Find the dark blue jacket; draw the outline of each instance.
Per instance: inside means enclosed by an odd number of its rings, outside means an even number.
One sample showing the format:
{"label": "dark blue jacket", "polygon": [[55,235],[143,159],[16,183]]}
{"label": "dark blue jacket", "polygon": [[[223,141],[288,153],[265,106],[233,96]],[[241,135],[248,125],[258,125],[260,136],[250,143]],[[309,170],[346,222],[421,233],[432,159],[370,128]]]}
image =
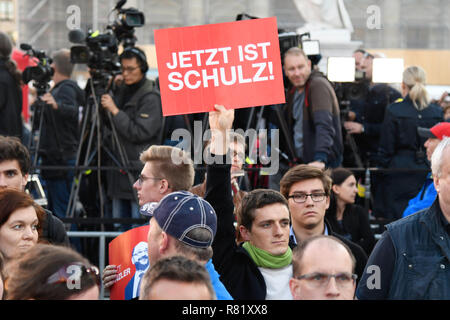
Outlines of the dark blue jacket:
{"label": "dark blue jacket", "polygon": [[395,265],[392,276],[392,280],[387,298],[390,299],[450,299],[450,236],[444,228],[443,221],[443,215],[440,208],[438,198],[429,209],[387,225],[387,231],[391,237],[395,252]]}
{"label": "dark blue jacket", "polygon": [[[431,104],[426,108],[420,111],[415,108],[411,99],[407,95],[403,100],[392,104],[388,106],[381,129],[381,134],[379,146],[379,156],[380,166],[386,168],[427,168],[426,155],[424,145],[426,139],[419,136],[417,132],[417,127],[430,128],[439,122],[443,120],[443,113],[442,108],[435,104]],[[419,155],[416,152],[421,150],[424,152]]]}
{"label": "dark blue jacket", "polygon": [[364,128],[364,133],[353,135],[357,144],[364,163],[365,163],[365,160],[370,160],[373,164],[377,163],[377,155],[381,131],[381,128],[387,106],[389,105],[401,97],[400,92],[386,84],[380,83],[381,84],[376,84],[369,88],[368,94],[366,96],[359,111],[352,110],[356,112],[356,119],[355,121],[362,124]]}
{"label": "dark blue jacket", "polygon": [[404,169],[411,169],[407,171],[398,170],[386,173],[381,182],[381,177],[378,178],[378,183],[384,186],[378,195],[378,203],[383,205],[378,210],[382,212],[385,218],[390,219],[396,219],[401,218],[403,212],[407,206],[410,199],[414,197],[419,191],[429,171],[429,163],[426,157],[426,152],[424,146],[425,138],[419,136],[417,132],[417,127],[430,128],[442,120],[443,115],[442,110],[438,105],[431,104],[426,108],[420,111],[415,108],[409,96],[406,96],[403,101],[391,104],[387,109],[382,127],[379,148],[379,166],[383,168]]}

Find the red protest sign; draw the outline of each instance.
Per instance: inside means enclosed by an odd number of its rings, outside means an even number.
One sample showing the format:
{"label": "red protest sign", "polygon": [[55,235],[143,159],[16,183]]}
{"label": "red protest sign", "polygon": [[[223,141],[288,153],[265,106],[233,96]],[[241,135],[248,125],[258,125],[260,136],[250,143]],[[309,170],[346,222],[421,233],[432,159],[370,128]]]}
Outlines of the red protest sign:
{"label": "red protest sign", "polygon": [[221,104],[229,108],[239,108],[284,103],[285,99],[276,17],[188,27],[155,30],[155,40],[161,96],[164,116],[200,112],[208,112],[214,110],[214,104]]}

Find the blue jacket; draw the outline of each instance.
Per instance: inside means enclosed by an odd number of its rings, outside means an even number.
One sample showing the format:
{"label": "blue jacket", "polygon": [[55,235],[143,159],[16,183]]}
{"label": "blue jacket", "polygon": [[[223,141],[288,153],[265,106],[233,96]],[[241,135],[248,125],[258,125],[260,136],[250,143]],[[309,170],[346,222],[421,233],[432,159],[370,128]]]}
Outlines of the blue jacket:
{"label": "blue jacket", "polygon": [[217,300],[233,300],[233,298],[229,293],[219,278],[219,275],[215,269],[211,259],[210,259],[205,266],[210,276],[211,282],[214,290],[216,294]]}
{"label": "blue jacket", "polygon": [[387,231],[392,239],[395,251],[395,261],[392,279],[387,299],[450,299],[450,237],[448,232],[444,229],[443,215],[437,198],[433,204],[429,209],[410,216],[387,225]]}
{"label": "blue jacket", "polygon": [[419,211],[430,207],[436,198],[437,193],[434,186],[433,180],[430,173],[427,177],[425,182],[419,193],[418,193],[416,197],[412,198],[409,202],[407,207],[403,213],[403,218]]}

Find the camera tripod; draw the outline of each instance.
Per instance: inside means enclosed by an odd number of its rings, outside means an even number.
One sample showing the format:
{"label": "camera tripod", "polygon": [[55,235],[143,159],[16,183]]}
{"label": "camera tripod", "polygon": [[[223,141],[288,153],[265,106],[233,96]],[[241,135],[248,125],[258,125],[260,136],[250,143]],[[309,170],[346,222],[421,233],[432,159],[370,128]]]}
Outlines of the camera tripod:
{"label": "camera tripod", "polygon": [[[80,136],[80,141],[77,152],[75,168],[79,168],[81,162],[87,168],[96,156],[96,164],[98,191],[100,206],[100,217],[104,218],[105,201],[102,188],[102,150],[106,153],[117,167],[121,168],[126,172],[131,188],[135,180],[130,171],[128,158],[119,139],[116,129],[113,122],[111,113],[107,111],[103,112],[100,108],[99,101],[102,95],[109,91],[110,85],[108,85],[109,78],[104,74],[97,71],[91,71],[91,77],[88,84],[91,93],[83,119]],[[76,207],[82,179],[84,172],[77,169],[77,173],[73,184],[66,213],[66,217],[73,218]],[[114,154],[107,146],[103,144],[102,133],[102,125],[106,125],[101,121],[107,121],[107,125],[111,128],[113,144],[117,149],[120,159],[117,159]],[[84,159],[81,161],[82,156],[82,151],[85,146]],[[137,195],[133,192],[134,197],[137,202]],[[104,230],[104,224],[102,224],[100,229]]]}
{"label": "camera tripod", "polygon": [[[36,87],[37,93],[37,99],[34,104],[35,110],[31,122],[32,125],[30,133],[31,137],[28,142],[28,149],[32,155],[32,168],[36,168],[39,155],[40,143],[42,130],[43,126],[45,109],[49,106],[45,102],[40,99],[41,96],[48,92],[50,87],[48,83],[38,83],[36,82],[32,84]],[[37,132],[36,144],[32,147],[35,133]],[[52,125],[56,126],[55,125],[55,120],[53,114],[51,114]],[[56,135],[55,137],[58,147],[60,147],[59,139]],[[39,123],[37,129],[36,127],[37,123]]]}

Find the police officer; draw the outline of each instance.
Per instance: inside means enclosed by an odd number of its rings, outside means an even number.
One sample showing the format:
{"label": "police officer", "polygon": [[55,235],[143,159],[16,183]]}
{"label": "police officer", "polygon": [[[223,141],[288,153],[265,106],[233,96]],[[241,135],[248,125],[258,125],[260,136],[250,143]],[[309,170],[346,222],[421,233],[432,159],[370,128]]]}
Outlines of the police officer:
{"label": "police officer", "polygon": [[419,191],[422,182],[425,178],[429,169],[429,165],[423,145],[425,140],[417,134],[417,126],[429,128],[443,120],[443,111],[438,105],[429,103],[428,94],[425,87],[425,72],[420,66],[411,66],[404,71],[402,86],[402,100],[388,106],[382,126],[379,150],[379,164],[381,168],[404,169],[425,169],[422,171],[405,171],[389,172],[384,175],[384,198],[382,202],[385,206],[384,211],[376,213],[391,220],[400,218],[409,200]]}

